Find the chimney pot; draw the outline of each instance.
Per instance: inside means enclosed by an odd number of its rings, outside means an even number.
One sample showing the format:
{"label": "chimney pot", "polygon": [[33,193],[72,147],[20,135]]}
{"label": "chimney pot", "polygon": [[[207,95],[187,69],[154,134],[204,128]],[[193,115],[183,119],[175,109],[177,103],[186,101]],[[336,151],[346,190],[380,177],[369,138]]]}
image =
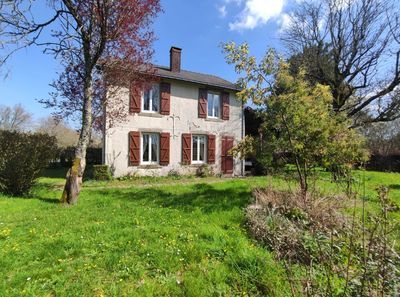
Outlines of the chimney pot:
{"label": "chimney pot", "polygon": [[180,72],[181,68],[181,53],[182,49],[177,47],[171,47],[170,52],[170,71],[175,72]]}

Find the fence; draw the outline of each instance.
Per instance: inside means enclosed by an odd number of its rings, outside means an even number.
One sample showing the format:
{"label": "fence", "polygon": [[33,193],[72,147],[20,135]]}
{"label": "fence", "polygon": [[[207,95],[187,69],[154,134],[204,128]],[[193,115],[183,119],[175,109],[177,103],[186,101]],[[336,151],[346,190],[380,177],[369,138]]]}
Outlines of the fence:
{"label": "fence", "polygon": [[366,169],[368,170],[375,171],[396,172],[400,172],[400,155],[396,154],[392,155],[388,155],[386,156],[380,155],[371,155],[370,161],[366,164]]}
{"label": "fence", "polygon": [[[69,147],[64,149],[60,149],[60,150],[56,159],[52,162],[51,167],[66,167],[71,166],[74,158],[75,147]],[[86,159],[87,164],[90,165],[95,165],[102,164],[102,149],[100,148],[90,148],[90,146],[87,150]]]}

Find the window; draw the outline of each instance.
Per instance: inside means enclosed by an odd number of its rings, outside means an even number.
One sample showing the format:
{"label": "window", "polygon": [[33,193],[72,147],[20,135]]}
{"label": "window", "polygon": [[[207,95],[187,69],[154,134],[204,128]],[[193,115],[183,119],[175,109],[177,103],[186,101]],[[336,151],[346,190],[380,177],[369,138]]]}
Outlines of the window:
{"label": "window", "polygon": [[144,164],[158,164],[159,162],[159,135],[154,133],[146,133],[142,134],[141,148],[142,156],[141,163]]}
{"label": "window", "polygon": [[205,160],[206,152],[206,136],[198,135],[193,135],[192,138],[192,163],[194,164],[198,163],[197,164],[203,163],[207,160]]}
{"label": "window", "polygon": [[216,93],[208,92],[207,100],[208,104],[208,117],[217,118],[221,117],[220,116],[220,108],[221,104],[220,99],[220,94]]}
{"label": "window", "polygon": [[160,88],[158,84],[154,84],[150,89],[143,92],[142,97],[142,111],[149,112],[157,112],[159,111],[160,99]]}

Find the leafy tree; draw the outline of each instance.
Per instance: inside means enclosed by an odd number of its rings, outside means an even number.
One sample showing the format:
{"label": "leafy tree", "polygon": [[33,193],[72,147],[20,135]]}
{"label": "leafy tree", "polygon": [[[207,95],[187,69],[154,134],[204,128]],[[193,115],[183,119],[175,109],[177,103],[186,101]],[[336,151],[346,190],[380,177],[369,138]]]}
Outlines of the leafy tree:
{"label": "leafy tree", "polygon": [[[326,0],[320,1],[306,0],[298,3],[296,8],[290,16],[289,26],[285,29],[282,38],[292,55],[290,59],[293,68],[304,68],[310,81],[330,86],[333,96],[332,106],[335,112],[344,113],[353,120],[352,126],[359,126],[369,122],[379,122],[392,121],[400,116],[400,25],[399,2],[392,0]],[[370,117],[364,117],[365,113],[369,113]]]}
{"label": "leafy tree", "polygon": [[[316,167],[333,168],[349,171],[356,162],[362,162],[366,160],[367,155],[363,147],[363,138],[353,130],[349,129],[349,123],[344,116],[334,113],[332,106],[333,97],[329,87],[320,84],[312,85],[305,78],[305,74],[301,71],[296,77],[290,74],[289,65],[283,62],[272,49],[258,64],[255,58],[250,56],[247,44],[236,46],[233,42],[224,46],[228,63],[234,64],[238,73],[245,73],[239,81],[243,90],[238,94],[243,100],[250,98],[262,107],[262,122],[261,126],[263,145],[263,153],[269,156],[275,156],[283,160],[284,165],[293,159],[299,181],[300,188],[305,198],[309,187],[309,176]],[[256,151],[257,141],[249,137],[235,149],[234,153],[243,157]]]}
{"label": "leafy tree", "polygon": [[21,131],[26,129],[32,121],[32,115],[26,111],[22,105],[18,104],[12,107],[4,106],[0,106],[0,130],[17,131]]}
{"label": "leafy tree", "polygon": [[[77,202],[86,163],[86,150],[89,144],[93,125],[100,123],[104,112],[111,121],[123,121],[127,115],[121,107],[124,101],[113,100],[113,104],[108,104],[107,99],[114,96],[107,96],[112,88],[106,88],[106,84],[116,86],[127,86],[133,82],[138,83],[146,80],[153,70],[150,61],[153,52],[151,45],[154,39],[154,35],[149,25],[160,9],[159,0],[57,0],[45,1],[54,14],[45,20],[36,15],[38,2],[25,0],[1,1],[0,22],[0,37],[5,45],[11,46],[9,53],[2,58],[4,62],[15,50],[31,45],[43,46],[45,51],[60,59],[64,69],[57,80],[52,84],[55,89],[51,99],[40,101],[48,107],[54,108],[57,115],[63,118],[74,117],[81,123],[79,137],[75,153],[75,160],[68,174],[62,198],[63,203],[73,204]],[[47,30],[49,34],[42,34]]]}

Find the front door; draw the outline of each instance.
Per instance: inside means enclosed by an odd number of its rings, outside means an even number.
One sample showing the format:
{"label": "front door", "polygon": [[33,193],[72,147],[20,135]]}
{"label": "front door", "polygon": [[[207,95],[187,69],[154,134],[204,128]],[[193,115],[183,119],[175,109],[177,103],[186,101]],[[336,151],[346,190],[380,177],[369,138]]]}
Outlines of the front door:
{"label": "front door", "polygon": [[221,155],[221,169],[222,173],[226,174],[230,174],[233,173],[233,157],[229,152],[233,147],[234,140],[233,137],[224,136],[223,138],[222,136]]}

